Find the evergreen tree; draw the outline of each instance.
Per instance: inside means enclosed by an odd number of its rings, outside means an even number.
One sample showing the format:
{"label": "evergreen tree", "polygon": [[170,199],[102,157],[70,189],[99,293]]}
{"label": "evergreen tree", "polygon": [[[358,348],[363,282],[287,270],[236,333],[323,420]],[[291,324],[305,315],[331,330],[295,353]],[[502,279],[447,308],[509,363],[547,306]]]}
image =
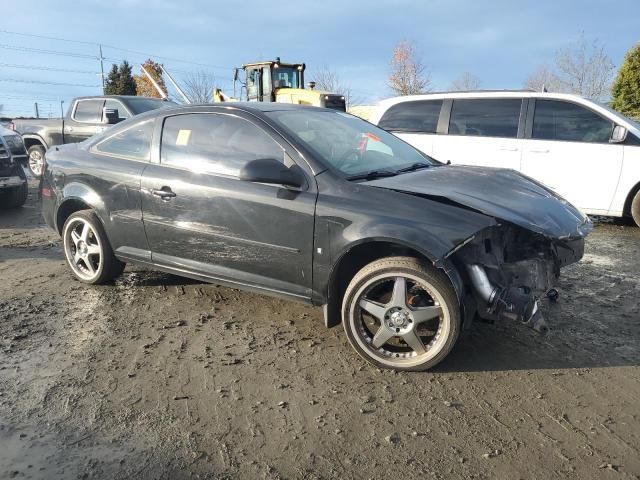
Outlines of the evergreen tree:
{"label": "evergreen tree", "polygon": [[119,71],[118,88],[118,94],[123,95],[136,95],[136,85],[132,73],[132,68],[126,60],[120,65]]}
{"label": "evergreen tree", "polygon": [[612,87],[612,98],[611,107],[629,117],[640,118],[640,42],[628,51],[622,64]]}
{"label": "evergreen tree", "polygon": [[105,84],[105,94],[110,95],[116,95],[117,91],[118,85],[120,78],[118,67],[116,64],[113,64],[108,74]]}
{"label": "evergreen tree", "polygon": [[136,85],[132,75],[132,69],[128,62],[124,60],[119,67],[115,64],[113,64],[107,78],[105,85],[105,95],[136,95]]}

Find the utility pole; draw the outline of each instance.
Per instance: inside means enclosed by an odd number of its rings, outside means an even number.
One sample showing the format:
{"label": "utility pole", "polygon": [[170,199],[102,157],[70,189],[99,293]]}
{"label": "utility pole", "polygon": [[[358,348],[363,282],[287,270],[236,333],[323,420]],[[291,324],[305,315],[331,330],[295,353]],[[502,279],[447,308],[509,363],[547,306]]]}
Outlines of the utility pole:
{"label": "utility pole", "polygon": [[39,115],[38,103],[36,101],[34,104],[34,110],[35,116],[36,118],[40,118]]}
{"label": "utility pole", "polygon": [[64,100],[61,100],[60,102],[60,106],[61,118],[64,118],[65,117],[63,108]]}
{"label": "utility pole", "polygon": [[102,86],[103,96],[105,93],[105,83],[104,68],[103,63],[104,57],[103,59],[102,47],[100,43],[99,48],[99,54],[101,73]]}

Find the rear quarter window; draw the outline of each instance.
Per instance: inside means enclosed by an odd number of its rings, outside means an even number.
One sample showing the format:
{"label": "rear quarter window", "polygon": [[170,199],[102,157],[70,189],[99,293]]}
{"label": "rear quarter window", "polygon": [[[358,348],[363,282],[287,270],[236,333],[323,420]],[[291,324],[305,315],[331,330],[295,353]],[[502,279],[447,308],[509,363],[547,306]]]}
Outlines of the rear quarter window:
{"label": "rear quarter window", "polygon": [[154,126],[154,120],[148,120],[129,127],[114,134],[101,141],[94,146],[94,150],[100,153],[105,154],[139,160],[149,160],[151,144]]}
{"label": "rear quarter window", "polygon": [[441,100],[426,100],[424,101],[417,101],[403,102],[393,105],[384,113],[379,122],[378,126],[386,130],[398,132],[436,133],[439,116],[443,101]]}

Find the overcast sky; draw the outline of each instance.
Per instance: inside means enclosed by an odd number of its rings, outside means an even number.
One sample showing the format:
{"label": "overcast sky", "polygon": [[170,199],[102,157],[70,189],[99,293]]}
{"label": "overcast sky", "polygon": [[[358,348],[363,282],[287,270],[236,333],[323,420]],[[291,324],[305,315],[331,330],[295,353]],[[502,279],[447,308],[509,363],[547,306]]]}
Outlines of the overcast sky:
{"label": "overcast sky", "polygon": [[[9,31],[104,44],[105,68],[126,58],[137,71],[141,62],[150,56],[162,62],[179,80],[189,71],[206,70],[215,75],[220,86],[230,94],[232,68],[248,61],[281,57],[283,61],[307,62],[307,81],[312,80],[314,68],[327,66],[336,71],[343,82],[350,84],[355,95],[369,103],[392,95],[386,84],[389,61],[394,44],[404,39],[414,44],[432,74],[432,87],[445,90],[453,79],[466,70],[481,78],[483,88],[521,88],[527,76],[541,63],[553,64],[556,50],[576,41],[583,31],[589,41],[598,39],[616,66],[620,66],[625,52],[640,40],[640,0],[598,1],[537,0],[533,2],[452,0],[394,1],[320,1],[272,2],[245,0],[238,2],[152,0],[66,1],[30,0],[28,9],[12,0],[0,0],[2,15],[0,30],[0,101],[6,115],[32,114],[34,101],[39,101],[41,114],[59,113],[61,100],[65,100],[65,108],[72,96],[101,94],[97,45],[22,36],[4,32]],[[8,65],[70,70],[75,72],[20,68]],[[52,82],[76,85],[55,85],[36,82]]]}

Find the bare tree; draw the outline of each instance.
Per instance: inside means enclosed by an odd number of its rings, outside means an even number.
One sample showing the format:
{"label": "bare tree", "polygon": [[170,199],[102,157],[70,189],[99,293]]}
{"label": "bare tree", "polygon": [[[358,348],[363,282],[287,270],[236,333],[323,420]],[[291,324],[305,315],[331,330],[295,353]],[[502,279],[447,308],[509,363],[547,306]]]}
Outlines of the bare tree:
{"label": "bare tree", "polygon": [[546,65],[539,66],[526,80],[525,87],[536,90],[542,90],[543,85],[549,91],[575,94],[597,100],[603,100],[608,96],[615,67],[611,60],[596,39],[590,46],[582,33],[576,44],[560,49],[556,54],[555,68],[551,68]]}
{"label": "bare tree", "polygon": [[398,95],[408,95],[424,93],[430,91],[431,76],[422,62],[413,46],[406,41],[400,41],[394,48],[390,65],[391,69],[388,80],[389,87]]}
{"label": "bare tree", "polygon": [[309,77],[311,81],[314,81],[316,85],[316,89],[338,94],[345,96],[345,100],[347,107],[356,105],[360,103],[360,99],[353,95],[353,91],[350,84],[342,80],[335,70],[332,69],[328,66],[325,65],[312,72],[312,73]]}
{"label": "bare tree", "polygon": [[558,73],[558,77],[562,86],[572,93],[578,94],[585,97],[600,100],[609,94],[612,79],[615,66],[599,42],[595,40],[589,45],[583,33],[575,45],[559,50],[556,56],[556,62]]}
{"label": "bare tree", "polygon": [[475,75],[465,70],[462,75],[452,81],[449,88],[450,91],[465,91],[478,90],[481,85],[481,80]]}
{"label": "bare tree", "polygon": [[215,77],[211,74],[205,71],[194,72],[188,73],[184,79],[184,87],[183,89],[186,95],[192,103],[211,103],[212,101],[214,88],[216,87]]}
{"label": "bare tree", "polygon": [[546,65],[541,65],[525,80],[525,88],[536,91],[565,92],[556,74]]}

